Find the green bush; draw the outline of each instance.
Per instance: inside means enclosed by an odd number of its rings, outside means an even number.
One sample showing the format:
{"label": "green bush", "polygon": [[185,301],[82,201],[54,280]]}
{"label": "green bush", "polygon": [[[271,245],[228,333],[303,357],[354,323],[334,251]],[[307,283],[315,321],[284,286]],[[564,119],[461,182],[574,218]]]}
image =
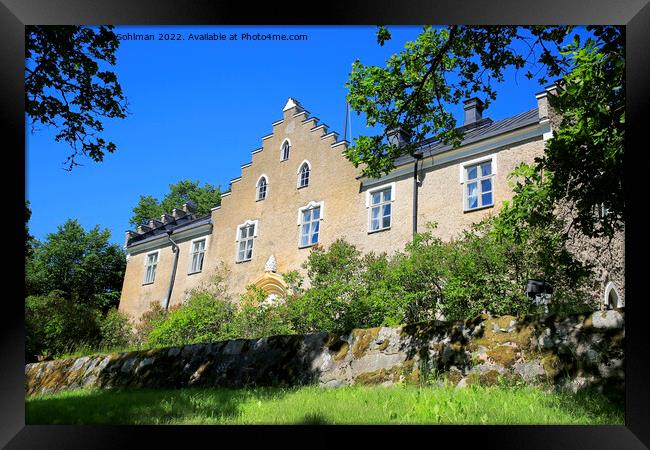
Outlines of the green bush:
{"label": "green bush", "polygon": [[64,354],[80,346],[97,346],[100,341],[100,311],[85,305],[81,305],[67,298],[59,291],[52,291],[48,295],[30,296],[26,298],[25,305],[26,339],[26,361],[34,361],[38,355],[54,357]]}
{"label": "green bush", "polygon": [[166,312],[159,302],[155,301],[150,303],[149,308],[144,312],[135,326],[133,331],[132,342],[135,346],[140,348],[145,347],[152,331],[155,328],[166,318]]}
{"label": "green bush", "polygon": [[442,299],[441,287],[442,283],[444,255],[446,246],[429,232],[416,235],[413,241],[407,244],[403,252],[398,252],[389,259],[385,270],[381,277],[377,276],[371,276],[372,283],[370,289],[372,296],[377,297],[375,303],[386,308],[386,313],[382,325],[391,325],[429,320],[433,319],[439,310]]}
{"label": "green bush", "polygon": [[307,271],[311,286],[302,295],[294,296],[287,301],[288,315],[294,329],[301,333],[320,331],[340,332],[346,330],[355,323],[353,311],[351,307],[360,297],[364,290],[360,278],[360,272],[363,268],[359,251],[352,245],[339,238],[326,250],[321,246],[317,246],[312,250],[303,266]]}
{"label": "green bush", "polygon": [[265,337],[274,335],[291,334],[293,330],[290,325],[287,315],[287,309],[282,299],[276,299],[276,302],[272,304],[266,302],[267,294],[262,290],[254,286],[249,286],[245,294],[242,295],[230,327],[230,333],[235,337],[248,339]]}
{"label": "green bush", "polygon": [[566,241],[559,222],[546,222],[544,227],[526,227],[521,223],[515,228],[505,218],[509,212],[506,204],[506,213],[475,225],[450,242],[444,242],[434,236],[435,224],[430,224],[430,229],[417,235],[402,251],[390,256],[372,253],[362,256],[355,246],[339,239],[327,249],[320,247],[313,249],[303,266],[311,283],[310,288],[300,295],[292,295],[287,302],[287,316],[297,332],[327,331],[341,332],[355,328],[396,325],[440,318],[448,320],[463,320],[484,312],[495,315],[532,313],[538,309],[523,293],[527,279],[545,279],[552,283],[555,290],[551,309],[567,312],[584,310],[590,307],[586,291],[592,278],[589,267],[579,261],[567,250]]}
{"label": "green bush", "polygon": [[111,309],[101,321],[100,325],[101,341],[101,347],[109,349],[125,348],[131,344],[133,340],[133,336],[132,329],[127,316],[116,309]]}
{"label": "green bush", "polygon": [[235,307],[229,300],[213,297],[209,292],[195,292],[182,307],[168,312],[164,320],[155,322],[145,344],[149,347],[171,347],[203,342],[213,342],[231,338],[230,328],[235,312]]}

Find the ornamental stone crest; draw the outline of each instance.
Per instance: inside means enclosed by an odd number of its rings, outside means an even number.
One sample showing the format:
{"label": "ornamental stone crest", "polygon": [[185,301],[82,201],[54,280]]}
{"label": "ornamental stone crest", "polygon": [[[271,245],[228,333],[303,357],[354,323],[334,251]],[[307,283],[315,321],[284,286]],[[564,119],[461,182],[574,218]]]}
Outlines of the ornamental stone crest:
{"label": "ornamental stone crest", "polygon": [[265,264],[264,272],[271,272],[275,273],[277,269],[276,264],[276,260],[274,255],[271,255]]}

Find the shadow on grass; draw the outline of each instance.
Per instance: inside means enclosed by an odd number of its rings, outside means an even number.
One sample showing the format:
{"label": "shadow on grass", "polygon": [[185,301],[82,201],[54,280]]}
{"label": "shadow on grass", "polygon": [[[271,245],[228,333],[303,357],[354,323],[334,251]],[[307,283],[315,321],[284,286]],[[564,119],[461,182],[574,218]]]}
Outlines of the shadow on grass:
{"label": "shadow on grass", "polygon": [[566,392],[559,394],[556,398],[558,408],[567,411],[574,411],[577,415],[592,418],[598,418],[599,421],[605,420],[610,424],[624,424],[624,410],[625,412],[624,398],[620,397],[613,397],[599,392],[597,387],[591,387],[580,390],[574,394]]}
{"label": "shadow on grass", "polygon": [[297,425],[325,425],[332,424],[332,422],[328,420],[325,416],[319,413],[310,413],[306,414],[301,422],[297,423]]}
{"label": "shadow on grass", "polygon": [[[195,388],[173,389],[121,389],[69,392],[53,396],[29,398],[26,404],[26,425],[61,424],[82,425],[86,424],[101,425],[120,425],[165,424],[182,422],[197,423],[218,423],[224,420],[233,419],[240,415],[239,405],[252,400],[262,401],[283,395],[286,389],[266,387],[260,387],[249,389],[233,389],[223,388],[210,390]],[[314,417],[306,418],[307,423],[325,423]]]}

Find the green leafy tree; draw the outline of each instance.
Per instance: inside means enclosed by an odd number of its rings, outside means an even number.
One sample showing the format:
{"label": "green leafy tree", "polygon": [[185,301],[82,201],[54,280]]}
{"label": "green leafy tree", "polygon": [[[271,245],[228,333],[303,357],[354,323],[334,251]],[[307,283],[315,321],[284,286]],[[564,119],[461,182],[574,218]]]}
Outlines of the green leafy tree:
{"label": "green leafy tree", "polygon": [[88,232],[75,220],[69,219],[66,223],[58,227],[58,232],[47,235],[46,240],[34,249],[33,256],[28,260],[26,270],[26,285],[27,295],[45,295],[54,290],[60,291],[68,298],[77,303],[99,308],[105,311],[118,304],[126,264],[125,255],[120,246],[109,243],[110,229],[100,230],[98,225]]}
{"label": "green leafy tree", "polygon": [[116,63],[115,53],[120,43],[111,26],[88,27],[84,26],[36,26],[30,25],[25,27],[25,112],[35,125],[53,126],[58,130],[54,140],[67,142],[72,150],[66,161],[68,171],[78,164],[78,158],[83,155],[97,162],[102,162],[106,152],[112,153],[117,149],[115,144],[101,137],[104,127],[102,120],[126,117],[127,110],[126,101],[115,73],[108,69]]}
{"label": "green leafy tree", "polygon": [[132,328],[126,315],[118,311],[117,308],[111,308],[101,320],[99,325],[101,338],[101,347],[105,349],[118,349],[127,347],[134,339]]}
{"label": "green leafy tree", "polygon": [[138,204],[134,207],[132,216],[129,223],[135,226],[152,219],[159,219],[161,215],[165,213],[170,214],[174,208],[179,208],[185,203],[191,200],[197,205],[197,214],[202,215],[210,214],[210,210],[220,204],[221,200],[221,195],[220,188],[207,183],[202,187],[198,181],[182,180],[169,186],[169,191],[160,201],[149,195],[140,197]]}
{"label": "green leafy tree", "polygon": [[[354,110],[365,115],[368,127],[379,127],[380,134],[357,137],[346,151],[347,158],[356,166],[363,165],[363,175],[377,177],[392,170],[395,157],[415,152],[415,144],[429,137],[459,146],[463,133],[449,110],[450,106],[472,96],[482,96],[486,107],[498,97],[492,83],[504,81],[504,71],[509,68],[526,69],[527,78],[538,76],[540,85],[559,78],[559,95],[550,97],[550,102],[562,119],[536,168],[550,178],[544,201],[573,208],[572,223],[587,236],[611,235],[624,224],[622,167],[625,118],[624,61],[624,32],[621,26],[587,26],[586,31],[592,36],[583,42],[577,37],[566,43],[574,27],[560,26],[538,26],[520,27],[498,26],[481,27],[457,25],[437,28],[426,27],[415,40],[406,44],[403,51],[390,57],[385,67],[369,66],[355,60],[347,85],[349,103]],[[392,145],[387,138],[388,132],[399,127],[412,135],[411,143],[401,146]],[[377,34],[378,44],[383,45],[391,36],[386,27],[380,27]]]}
{"label": "green leafy tree", "polygon": [[55,357],[71,351],[81,346],[96,346],[100,340],[99,320],[101,314],[98,309],[79,304],[66,296],[63,292],[54,290],[45,295],[35,295],[26,297],[25,305],[26,344],[25,351],[26,361],[33,361],[37,355]]}
{"label": "green leafy tree", "polygon": [[32,212],[29,205],[29,201],[25,201],[25,254],[26,262],[30,258],[33,252],[33,249],[36,244],[35,238],[30,234],[29,229],[28,223],[31,218]]}
{"label": "green leafy tree", "polygon": [[595,36],[582,43],[577,35],[563,52],[572,61],[572,70],[562,80],[558,94],[550,97],[550,104],[560,116],[561,122],[548,142],[544,156],[538,162],[536,171],[548,173],[546,189],[551,202],[556,205],[567,204],[572,207],[570,222],[584,234],[590,236],[611,236],[623,227],[624,219],[623,167],[625,130],[625,61],[624,28],[612,27],[588,27]]}
{"label": "green leafy tree", "polygon": [[[527,77],[534,77],[530,70],[541,64],[551,76],[559,76],[566,62],[562,55],[555,56],[546,46],[557,47],[566,37],[570,27],[528,27],[524,29],[513,26],[455,26],[436,28],[427,26],[415,40],[406,44],[403,51],[390,57],[384,67],[363,65],[359,60],[355,61],[346,86],[349,90],[347,98],[351,107],[359,113],[365,113],[367,126],[380,128],[380,134],[355,138],[354,143],[346,151],[346,156],[356,166],[363,164],[363,175],[377,177],[392,170],[395,157],[415,152],[414,143],[399,147],[388,142],[387,135],[389,131],[398,127],[411,134],[413,143],[430,137],[459,145],[463,132],[456,127],[456,121],[448,107],[474,95],[483,95],[486,109],[498,95],[493,84],[504,80],[504,70],[510,67],[521,69],[528,66]],[[381,46],[390,38],[390,32],[384,27],[380,27],[376,37]],[[512,46],[516,42],[525,43],[532,50],[525,53]],[[535,45],[541,48],[539,54],[533,52]],[[543,77],[539,82],[547,82]]]}

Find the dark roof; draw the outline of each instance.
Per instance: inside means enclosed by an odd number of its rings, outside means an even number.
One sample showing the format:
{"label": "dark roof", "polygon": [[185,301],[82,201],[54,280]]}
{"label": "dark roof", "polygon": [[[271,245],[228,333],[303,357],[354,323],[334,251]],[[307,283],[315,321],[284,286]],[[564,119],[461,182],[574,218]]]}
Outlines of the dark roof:
{"label": "dark roof", "polygon": [[162,226],[151,230],[136,236],[128,240],[127,246],[129,246],[154,240],[171,231],[175,233],[181,231],[201,226],[202,225],[212,223],[210,215],[196,217],[192,215],[186,215]]}
{"label": "dark roof", "polygon": [[[539,122],[538,107],[510,117],[494,122],[488,120],[484,125],[480,125],[465,132],[461,145],[466,145],[520,128]],[[431,138],[421,142],[415,152],[425,157],[436,155],[452,149],[453,146]],[[404,155],[395,159],[394,163],[395,167],[414,162],[415,158],[410,155]]]}

